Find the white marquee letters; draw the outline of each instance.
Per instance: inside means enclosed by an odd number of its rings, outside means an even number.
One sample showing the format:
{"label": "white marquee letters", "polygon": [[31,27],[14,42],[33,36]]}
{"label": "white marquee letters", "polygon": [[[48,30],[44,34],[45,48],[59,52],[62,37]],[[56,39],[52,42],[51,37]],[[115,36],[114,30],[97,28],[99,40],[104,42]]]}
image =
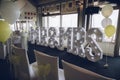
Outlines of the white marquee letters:
{"label": "white marquee letters", "polygon": [[[67,52],[71,53],[75,55],[77,55],[84,58],[87,57],[88,59],[89,60],[95,62],[101,59],[102,59],[103,54],[101,49],[97,43],[96,41],[102,41],[103,35],[101,31],[97,28],[92,28],[86,32],[84,28],[81,27],[77,28],[79,27],[73,28],[68,28],[65,33],[65,29],[62,27],[59,28],[59,36],[57,36],[57,32],[58,33],[54,27],[51,27],[48,29],[44,27],[40,28],[36,28],[36,29],[35,31],[32,27],[31,30],[29,33],[29,41],[32,41],[30,42],[35,43],[36,40],[36,43],[44,46],[48,46],[48,44],[51,48],[55,48],[56,47],[61,50],[65,50],[64,49],[65,43],[66,45],[67,51]],[[85,45],[82,44],[87,44],[86,48]],[[66,44],[65,42],[66,39],[67,41],[67,42]]]}

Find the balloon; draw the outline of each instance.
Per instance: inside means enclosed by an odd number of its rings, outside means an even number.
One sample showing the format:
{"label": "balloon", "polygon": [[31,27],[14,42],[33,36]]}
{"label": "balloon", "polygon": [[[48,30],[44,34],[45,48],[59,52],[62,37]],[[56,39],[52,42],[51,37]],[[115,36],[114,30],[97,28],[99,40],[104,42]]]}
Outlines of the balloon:
{"label": "balloon", "polygon": [[113,7],[109,4],[105,5],[102,9],[102,15],[107,18],[111,15],[113,11]]}
{"label": "balloon", "polygon": [[4,21],[0,20],[0,42],[4,43],[4,41],[5,43],[10,36],[11,32],[11,31],[8,23]]}
{"label": "balloon", "polygon": [[28,0],[17,0],[16,2],[18,6],[19,9],[22,9],[25,5],[27,1]]}
{"label": "balloon", "polygon": [[20,14],[20,10],[18,8],[16,3],[11,1],[2,1],[1,4],[1,14],[2,18],[6,19],[4,20],[11,24],[15,23],[18,18],[19,18]]}
{"label": "balloon", "polygon": [[109,37],[113,36],[116,30],[114,26],[113,25],[109,25],[105,27],[104,31],[107,37]]}
{"label": "balloon", "polygon": [[104,18],[101,23],[103,27],[107,27],[105,26],[110,25],[112,24],[112,20],[109,18]]}

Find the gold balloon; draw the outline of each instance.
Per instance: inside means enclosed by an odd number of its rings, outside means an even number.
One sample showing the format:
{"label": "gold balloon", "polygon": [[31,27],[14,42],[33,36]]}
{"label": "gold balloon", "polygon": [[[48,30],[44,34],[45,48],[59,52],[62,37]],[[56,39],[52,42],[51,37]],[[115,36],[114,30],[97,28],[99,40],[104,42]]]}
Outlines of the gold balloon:
{"label": "gold balloon", "polygon": [[5,43],[10,36],[11,32],[9,25],[7,22],[0,20],[0,42]]}
{"label": "gold balloon", "polygon": [[116,31],[115,27],[113,25],[109,25],[105,27],[104,31],[107,37],[109,37],[113,36]]}
{"label": "gold balloon", "polygon": [[101,11],[103,16],[107,18],[111,15],[113,11],[113,7],[109,4],[105,5],[102,9],[102,11]]}
{"label": "gold balloon", "polygon": [[47,75],[50,73],[51,68],[50,64],[46,64],[44,68],[45,68],[44,74]]}

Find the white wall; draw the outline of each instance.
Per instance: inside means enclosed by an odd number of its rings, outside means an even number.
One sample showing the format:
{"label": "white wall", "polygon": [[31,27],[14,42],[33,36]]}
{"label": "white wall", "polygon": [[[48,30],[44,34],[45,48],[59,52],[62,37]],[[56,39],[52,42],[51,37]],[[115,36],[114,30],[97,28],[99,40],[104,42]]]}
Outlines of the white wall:
{"label": "white wall", "polygon": [[99,45],[103,51],[103,54],[109,56],[114,56],[114,45],[116,44],[109,42],[98,42]]}
{"label": "white wall", "polygon": [[28,0],[25,5],[21,10],[21,12],[26,12],[24,11],[28,12],[26,11],[31,12],[33,12],[31,11],[36,12],[36,10],[35,6],[33,6]]}
{"label": "white wall", "polygon": [[21,15],[19,19],[26,19],[23,17],[27,16],[25,14],[25,12],[31,12],[36,13],[36,7],[32,5],[28,0],[25,5],[21,10]]}

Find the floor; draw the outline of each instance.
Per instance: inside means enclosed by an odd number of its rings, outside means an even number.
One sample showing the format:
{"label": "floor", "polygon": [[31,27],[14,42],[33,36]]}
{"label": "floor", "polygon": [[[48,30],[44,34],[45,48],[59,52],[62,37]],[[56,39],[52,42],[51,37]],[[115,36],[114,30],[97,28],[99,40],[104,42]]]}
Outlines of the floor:
{"label": "floor", "polygon": [[[30,44],[29,42],[28,47],[29,45],[28,49],[28,53],[29,59],[31,63],[35,61],[35,58],[33,50],[35,49],[37,50],[53,56],[58,56],[59,58],[59,67],[62,68],[62,65],[61,60],[64,60],[71,63],[84,68],[92,71],[102,75],[105,76],[113,78],[117,80],[120,80],[120,57],[107,57],[108,59],[108,64],[109,64],[108,68],[104,68],[105,60],[106,62],[106,58],[104,55],[103,59],[97,62],[93,62],[89,61],[86,59],[84,59],[78,56],[76,56],[72,54],[66,52],[66,50],[62,51],[61,51],[56,48],[53,49],[48,47],[41,46],[33,44]],[[7,59],[7,58],[4,60],[0,59],[0,80],[14,80],[13,75],[14,75],[12,70],[11,69],[10,65],[11,65]]]}
{"label": "floor", "polygon": [[8,60],[6,58],[5,60],[1,59],[0,60],[0,80],[15,80],[11,77],[13,76],[12,71],[10,67],[10,64]]}
{"label": "floor", "polygon": [[108,59],[108,66],[109,64],[108,68],[105,68],[104,66],[106,62],[106,56],[103,56],[103,59],[97,62],[92,62],[86,59],[87,58],[82,58],[78,56],[76,56],[67,52],[66,50],[61,51],[56,48],[52,49],[53,48],[38,45],[34,44],[32,44],[28,43],[28,53],[30,61],[30,62],[34,62],[35,60],[33,49],[34,51],[34,49],[45,53],[53,56],[58,56],[59,58],[59,67],[62,68],[62,65],[61,60],[64,60],[71,63],[84,68],[92,71],[107,77],[113,78],[119,80],[120,80],[120,57],[107,57]]}

